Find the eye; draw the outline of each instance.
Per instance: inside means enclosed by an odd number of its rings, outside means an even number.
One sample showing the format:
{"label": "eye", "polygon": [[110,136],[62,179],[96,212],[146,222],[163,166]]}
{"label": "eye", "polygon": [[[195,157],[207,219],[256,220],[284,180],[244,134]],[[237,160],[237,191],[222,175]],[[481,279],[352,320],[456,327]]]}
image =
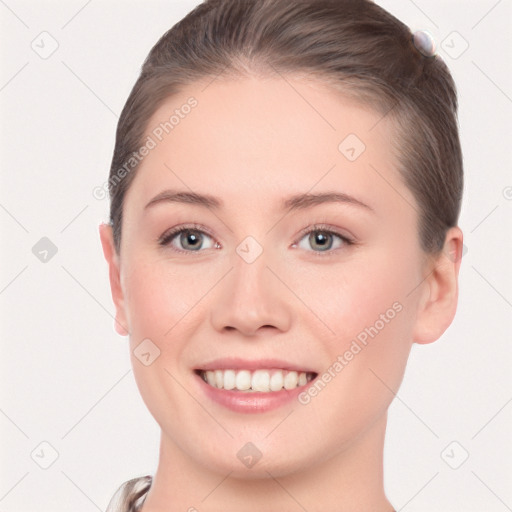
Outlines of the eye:
{"label": "eye", "polygon": [[[191,226],[178,226],[166,232],[159,238],[158,243],[162,246],[169,246],[174,250],[180,252],[199,252],[204,249],[220,248],[220,244],[214,241],[213,237],[207,233],[198,225]],[[318,254],[323,253],[330,253],[337,249],[347,246],[353,245],[354,241],[338,232],[334,230],[321,226],[316,225],[302,232],[300,238],[292,246],[301,248],[309,251],[307,245],[313,248],[313,252]]]}
{"label": "eye", "polygon": [[163,246],[170,246],[175,250],[181,252],[197,252],[203,249],[217,248],[221,246],[212,240],[213,238],[195,225],[193,226],[181,226],[173,228],[162,235],[158,241],[159,244]]}
{"label": "eye", "polygon": [[[331,252],[344,246],[353,245],[353,240],[331,229],[326,228],[322,226],[313,226],[313,227],[302,233],[298,243],[298,247],[302,249],[309,250],[307,246],[308,245],[313,248],[313,252],[319,253],[326,252]],[[297,247],[297,242],[292,246]]]}

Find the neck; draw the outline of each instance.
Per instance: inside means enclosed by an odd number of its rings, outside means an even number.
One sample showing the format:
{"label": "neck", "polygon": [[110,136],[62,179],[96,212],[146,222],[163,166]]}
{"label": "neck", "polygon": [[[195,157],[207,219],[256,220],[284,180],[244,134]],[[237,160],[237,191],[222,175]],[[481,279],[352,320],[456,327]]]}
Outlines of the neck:
{"label": "neck", "polygon": [[393,508],[385,496],[383,485],[383,449],[387,416],[385,413],[371,428],[354,440],[350,446],[338,454],[311,467],[278,477],[273,476],[271,468],[267,473],[268,478],[252,479],[231,478],[228,470],[224,475],[199,465],[163,434],[161,435],[159,465],[141,512],[175,512],[179,511],[202,512],[233,512],[243,510],[247,512],[281,512],[285,510],[295,510],[349,512],[392,512]]}

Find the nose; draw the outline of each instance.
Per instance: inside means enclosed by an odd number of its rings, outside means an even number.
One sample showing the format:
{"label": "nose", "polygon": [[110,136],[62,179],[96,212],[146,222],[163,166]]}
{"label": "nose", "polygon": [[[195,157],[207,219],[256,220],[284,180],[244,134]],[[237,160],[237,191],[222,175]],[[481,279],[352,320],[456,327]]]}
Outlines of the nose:
{"label": "nose", "polygon": [[267,266],[269,262],[265,250],[256,260],[249,263],[235,253],[232,260],[233,268],[222,280],[217,286],[221,287],[215,297],[211,311],[211,323],[218,332],[237,331],[245,336],[253,336],[271,329],[276,332],[286,332],[290,327],[292,319],[291,299],[288,291],[277,276],[279,272],[274,267],[278,269],[279,265],[272,263],[272,269]]}

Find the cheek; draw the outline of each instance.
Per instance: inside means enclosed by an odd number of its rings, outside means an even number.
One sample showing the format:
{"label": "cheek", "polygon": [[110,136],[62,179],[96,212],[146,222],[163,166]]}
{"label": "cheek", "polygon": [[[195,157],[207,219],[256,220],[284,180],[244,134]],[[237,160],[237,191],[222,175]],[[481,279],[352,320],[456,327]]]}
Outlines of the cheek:
{"label": "cheek", "polygon": [[318,339],[326,354],[327,391],[318,402],[327,407],[328,402],[339,404],[339,411],[352,411],[359,418],[384,411],[393,397],[391,390],[397,391],[403,377],[407,360],[411,349],[416,307],[414,294],[409,293],[421,279],[418,272],[417,257],[403,252],[403,256],[399,261],[394,250],[387,253],[381,251],[373,257],[369,252],[364,262],[355,261],[340,268],[339,272],[326,271],[322,287],[314,286],[318,279],[319,275],[309,275],[307,283],[310,290],[309,298],[316,308],[318,315],[331,331],[323,330]]}
{"label": "cheek", "polygon": [[[410,293],[421,279],[418,269],[416,256],[397,258],[394,251],[385,252],[380,250],[349,258],[341,264],[312,267],[296,273],[294,288],[310,309],[330,329],[322,331],[341,342],[355,338],[360,334],[363,340],[367,331],[390,331],[389,326],[395,323],[395,327],[410,328],[411,324],[403,321],[404,315],[398,314],[398,310],[408,310],[408,314],[413,311],[414,294]],[[398,316],[402,316],[401,321],[397,321]]]}
{"label": "cheek", "polygon": [[173,331],[181,329],[181,319],[184,319],[201,296],[201,282],[188,271],[182,267],[174,267],[163,261],[153,259],[148,263],[135,262],[125,281],[125,306],[132,330],[133,335],[152,337],[163,342],[173,336]]}
{"label": "cheek", "polygon": [[[324,309],[325,321],[336,334],[325,337],[323,345],[326,349],[330,366],[339,361],[334,373],[343,377],[337,379],[340,386],[360,394],[361,401],[352,396],[351,401],[362,403],[375,393],[371,390],[378,388],[385,392],[386,388],[379,380],[379,376],[391,389],[396,389],[401,381],[412,342],[412,335],[415,317],[413,305],[401,294],[397,292],[396,281],[382,279],[378,284],[373,281],[364,282],[360,280],[354,281],[353,286],[337,292],[337,300],[332,300],[328,310]],[[333,297],[336,292],[335,288],[331,290]]]}
{"label": "cheek", "polygon": [[197,285],[197,280],[191,279],[191,273],[182,267],[172,266],[166,262],[154,258],[134,259],[126,266],[125,285],[125,307],[130,320],[130,355],[135,380],[141,396],[148,409],[161,428],[171,432],[175,426],[169,414],[173,411],[183,411],[185,406],[190,402],[188,395],[184,394],[176,380],[181,381],[181,366],[185,366],[184,359],[188,339],[192,336],[193,324],[200,308],[194,306],[204,292],[189,284]]}
{"label": "cheek", "polygon": [[[323,345],[328,353],[328,363],[321,377],[327,382],[309,404],[313,409],[311,416],[321,422],[330,421],[333,426],[341,422],[348,428],[340,435],[346,436],[349,431],[355,434],[383,414],[391,402],[401,383],[412,344],[412,335],[415,318],[415,300],[410,293],[419,279],[417,256],[403,254],[399,260],[394,250],[386,253],[382,251],[373,258],[370,253],[365,261],[348,265],[338,273],[332,274],[331,280],[325,282],[322,299],[320,293],[315,299],[321,306],[322,318],[336,334],[324,337]],[[327,409],[332,416],[331,421],[324,416]]]}
{"label": "cheek", "polygon": [[[323,343],[328,352],[328,362],[319,377],[322,382],[315,385],[316,390],[308,389],[308,396],[303,396],[301,404],[305,404],[310,422],[308,426],[313,433],[321,431],[325,437],[325,451],[329,449],[333,439],[336,439],[337,450],[341,451],[353,439],[372,426],[387,410],[399,388],[403,378],[411,347],[411,315],[407,307],[397,303],[389,309],[379,307],[377,303],[366,311],[367,320],[363,321],[364,314],[359,314],[357,319],[349,313],[344,312],[343,320],[334,326],[338,336]],[[380,318],[381,310],[385,316]],[[385,299],[382,304],[387,307]]]}

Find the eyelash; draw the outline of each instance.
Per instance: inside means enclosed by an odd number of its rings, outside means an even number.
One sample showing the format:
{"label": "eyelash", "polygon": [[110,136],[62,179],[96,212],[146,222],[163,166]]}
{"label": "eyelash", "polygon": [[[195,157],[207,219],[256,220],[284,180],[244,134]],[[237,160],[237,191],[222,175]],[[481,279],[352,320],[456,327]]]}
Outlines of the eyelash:
{"label": "eyelash", "polygon": [[[314,224],[314,225],[303,230],[301,232],[296,240],[293,244],[294,248],[307,235],[313,232],[319,232],[338,237],[342,242],[344,246],[334,249],[329,249],[325,251],[307,251],[319,256],[324,257],[330,255],[334,252],[347,246],[356,245],[354,240],[323,224]],[[190,225],[184,225],[173,228],[162,235],[158,240],[158,244],[162,246],[170,246],[172,250],[181,253],[187,253],[202,252],[201,250],[197,251],[183,250],[175,247],[171,247],[170,244],[178,235],[184,232],[192,231],[207,235],[213,239],[213,235],[208,232],[205,228],[197,224],[192,224]]]}

